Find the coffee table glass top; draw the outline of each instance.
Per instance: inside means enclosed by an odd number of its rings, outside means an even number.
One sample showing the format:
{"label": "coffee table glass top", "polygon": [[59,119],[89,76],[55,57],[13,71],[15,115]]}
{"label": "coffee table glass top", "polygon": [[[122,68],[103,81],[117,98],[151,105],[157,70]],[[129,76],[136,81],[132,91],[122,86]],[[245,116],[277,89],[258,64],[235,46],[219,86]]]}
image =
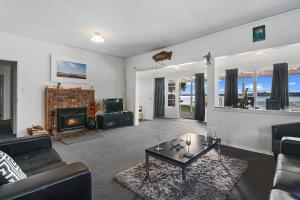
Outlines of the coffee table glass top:
{"label": "coffee table glass top", "polygon": [[159,145],[163,149],[159,151],[156,150],[157,145],[154,146],[150,148],[146,149],[146,153],[156,156],[165,158],[166,159],[171,160],[179,164],[185,164],[193,160],[206,153],[213,148],[218,144],[218,140],[213,140],[209,143],[207,143],[205,136],[192,133],[187,133],[182,135],[178,138],[183,140],[186,141],[186,136],[189,135],[191,136],[191,144],[189,147],[189,153],[194,155],[191,157],[185,157],[184,154],[188,152],[188,147],[187,145],[182,149],[178,151],[173,147],[171,146],[170,141],[164,142]]}

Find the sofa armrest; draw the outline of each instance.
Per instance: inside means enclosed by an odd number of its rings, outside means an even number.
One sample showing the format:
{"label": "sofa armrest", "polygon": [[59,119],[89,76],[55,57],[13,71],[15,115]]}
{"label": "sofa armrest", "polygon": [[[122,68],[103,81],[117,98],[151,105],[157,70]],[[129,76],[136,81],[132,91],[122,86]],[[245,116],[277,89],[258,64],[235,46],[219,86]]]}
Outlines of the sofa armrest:
{"label": "sofa armrest", "polygon": [[292,137],[283,137],[281,141],[281,153],[286,154],[299,155],[300,157],[300,138]]}
{"label": "sofa armrest", "polygon": [[50,136],[48,135],[41,135],[39,136],[31,136],[15,138],[11,139],[3,140],[0,143],[0,149],[8,154],[13,157],[19,155],[47,148],[52,148],[52,141]]}
{"label": "sofa armrest", "polygon": [[47,171],[42,173],[31,176],[27,178],[14,183],[10,183],[0,186],[0,200],[25,199],[29,199],[33,200],[38,199],[61,199],[84,200],[92,200],[91,187],[91,174],[88,168],[84,164],[80,162],[76,162],[56,169]]}

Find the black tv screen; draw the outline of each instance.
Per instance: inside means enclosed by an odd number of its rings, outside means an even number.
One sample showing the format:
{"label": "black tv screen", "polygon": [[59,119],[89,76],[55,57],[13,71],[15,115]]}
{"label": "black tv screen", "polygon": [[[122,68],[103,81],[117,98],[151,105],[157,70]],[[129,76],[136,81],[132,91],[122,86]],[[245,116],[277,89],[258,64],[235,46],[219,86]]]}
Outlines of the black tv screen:
{"label": "black tv screen", "polygon": [[107,113],[119,112],[123,111],[123,100],[120,98],[117,98],[113,99],[104,99],[103,102],[104,108],[104,112]]}

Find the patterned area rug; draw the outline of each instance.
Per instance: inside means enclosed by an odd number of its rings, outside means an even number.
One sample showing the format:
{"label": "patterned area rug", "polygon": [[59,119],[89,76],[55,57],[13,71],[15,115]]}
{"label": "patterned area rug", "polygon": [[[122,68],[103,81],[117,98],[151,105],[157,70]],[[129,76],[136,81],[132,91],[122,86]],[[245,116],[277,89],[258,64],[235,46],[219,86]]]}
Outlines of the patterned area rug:
{"label": "patterned area rug", "polygon": [[145,162],[138,164],[138,165],[116,175],[114,179],[125,186],[130,189],[141,197],[148,200],[163,200],[170,199],[197,200],[201,199],[210,200],[224,200],[230,194],[233,187],[240,178],[242,174],[248,167],[248,162],[246,161],[225,156],[222,156],[220,162],[217,154],[214,150],[211,151],[187,168],[187,189],[184,193],[184,187],[181,176],[181,169],[156,159],[150,157],[150,179],[145,179]]}

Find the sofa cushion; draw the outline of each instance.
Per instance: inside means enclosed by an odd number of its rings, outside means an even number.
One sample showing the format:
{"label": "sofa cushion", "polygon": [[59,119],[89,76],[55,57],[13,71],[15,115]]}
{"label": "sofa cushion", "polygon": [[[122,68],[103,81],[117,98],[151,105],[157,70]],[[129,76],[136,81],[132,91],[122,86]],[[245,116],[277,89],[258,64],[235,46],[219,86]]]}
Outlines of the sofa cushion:
{"label": "sofa cushion", "polygon": [[299,188],[300,182],[300,173],[291,172],[283,170],[276,170],[276,172],[274,178],[273,185],[274,189],[280,189],[290,193],[292,193],[299,198],[300,198],[300,186]]}
{"label": "sofa cushion", "polygon": [[285,191],[276,189],[272,189],[274,190],[271,190],[270,196],[270,200],[298,200],[298,198],[294,195]]}
{"label": "sofa cushion", "polygon": [[10,156],[5,153],[1,151],[0,152],[0,170],[1,182],[0,184],[12,183],[23,179],[27,177],[27,176],[22,170],[19,166]]}
{"label": "sofa cushion", "polygon": [[52,163],[61,162],[62,160],[58,153],[52,148],[47,148],[49,149],[44,149],[27,153],[14,157],[15,160],[20,166],[25,173],[28,171],[31,171],[35,169],[38,169],[51,164]]}
{"label": "sofa cushion", "polygon": [[284,154],[279,154],[277,161],[277,164],[276,169],[279,170],[283,170],[291,172],[298,173],[300,174],[300,161],[299,156],[296,156]]}

